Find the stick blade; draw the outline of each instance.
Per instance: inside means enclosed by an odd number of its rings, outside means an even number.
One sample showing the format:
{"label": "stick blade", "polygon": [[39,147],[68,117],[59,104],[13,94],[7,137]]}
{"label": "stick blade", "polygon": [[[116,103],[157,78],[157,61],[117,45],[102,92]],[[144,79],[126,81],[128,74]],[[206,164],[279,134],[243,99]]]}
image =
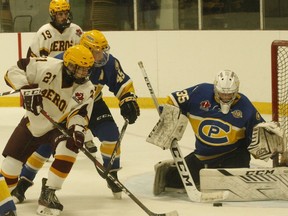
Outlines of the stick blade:
{"label": "stick blade", "polygon": [[154,214],[156,213],[151,214],[151,216],[178,216],[179,215],[177,211],[175,209],[174,211],[166,213],[158,214]]}
{"label": "stick blade", "polygon": [[174,211],[166,213],[165,215],[168,216],[178,216],[179,215],[177,211],[175,209]]}

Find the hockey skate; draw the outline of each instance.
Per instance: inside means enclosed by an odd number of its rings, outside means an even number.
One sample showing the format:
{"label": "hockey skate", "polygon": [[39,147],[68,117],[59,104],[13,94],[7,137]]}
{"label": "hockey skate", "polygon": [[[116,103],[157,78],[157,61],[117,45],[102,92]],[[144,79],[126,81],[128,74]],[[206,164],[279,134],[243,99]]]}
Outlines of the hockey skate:
{"label": "hockey skate", "polygon": [[52,189],[47,186],[46,185],[47,180],[48,179],[44,178],[42,180],[42,188],[40,197],[38,201],[39,207],[38,205],[37,213],[38,215],[49,216],[56,216],[60,215],[61,211],[63,211],[63,206],[60,202],[55,194],[55,189]]}
{"label": "hockey skate", "polygon": [[[122,199],[122,190],[111,180],[107,177],[107,184],[108,188],[110,188],[112,192],[115,199]],[[118,180],[117,171],[111,171],[110,173],[114,178]]]}
{"label": "hockey skate", "polygon": [[153,194],[156,196],[165,191],[166,183],[166,175],[169,169],[174,163],[174,161],[172,160],[164,160],[166,161],[161,161],[157,163],[154,167],[155,173],[154,183],[153,190]]}
{"label": "hockey skate", "polygon": [[96,152],[98,151],[97,147],[93,141],[94,140],[91,140],[84,143],[85,148],[89,151],[94,158],[96,158]]}
{"label": "hockey skate", "polygon": [[25,194],[25,193],[29,187],[31,187],[33,184],[34,183],[25,177],[20,177],[20,181],[19,179],[17,186],[12,190],[11,194],[13,197],[14,204],[15,203],[21,203],[26,199]]}

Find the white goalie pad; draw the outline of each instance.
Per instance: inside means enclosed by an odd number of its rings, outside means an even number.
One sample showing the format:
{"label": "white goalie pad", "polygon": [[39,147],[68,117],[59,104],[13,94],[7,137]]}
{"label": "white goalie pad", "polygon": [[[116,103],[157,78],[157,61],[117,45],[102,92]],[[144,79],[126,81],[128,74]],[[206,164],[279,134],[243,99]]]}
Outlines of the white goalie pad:
{"label": "white goalie pad", "polygon": [[185,115],[181,114],[181,112],[179,108],[171,105],[166,104],[164,105],[163,106],[163,110],[160,116],[159,120],[150,133],[147,138],[146,141],[160,147],[165,150],[165,149],[169,149],[173,140],[176,139],[177,141],[181,140],[182,136],[185,131],[188,121],[188,119]]}
{"label": "white goalie pad", "polygon": [[230,192],[225,200],[226,201],[250,201],[273,200],[288,200],[288,167],[277,167],[275,168],[257,168],[253,169],[247,168],[231,169],[202,169],[200,172],[200,183],[202,192],[210,192],[217,191],[221,190]]}
{"label": "white goalie pad", "polygon": [[279,153],[283,153],[284,150],[286,145],[286,138],[284,132],[279,126],[276,122],[262,122],[264,123],[260,123],[253,128],[252,141],[248,148],[249,152],[257,159],[262,159],[260,160],[268,161],[271,156],[278,152]]}

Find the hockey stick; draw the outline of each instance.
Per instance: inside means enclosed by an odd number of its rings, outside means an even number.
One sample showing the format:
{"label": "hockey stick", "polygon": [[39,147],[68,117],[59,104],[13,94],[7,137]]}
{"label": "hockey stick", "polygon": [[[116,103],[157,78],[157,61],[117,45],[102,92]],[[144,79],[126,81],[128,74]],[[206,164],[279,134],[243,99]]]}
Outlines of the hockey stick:
{"label": "hockey stick", "polygon": [[[205,193],[201,192],[198,190],[190,173],[185,160],[178,144],[177,140],[175,139],[172,143],[170,149],[173,158],[179,173],[184,186],[188,196],[191,201],[197,202],[206,201],[204,202],[214,201],[218,201],[225,200],[228,196],[229,192],[225,191],[213,192]],[[160,116],[160,113],[159,104],[156,97],[150,81],[149,80],[148,76],[141,60],[138,63],[149,91],[158,112]]]}
{"label": "hockey stick", "polygon": [[[155,213],[150,210],[136,197],[117,179],[112,176],[108,171],[107,176],[104,176],[105,171],[105,167],[95,158],[91,154],[91,153],[83,147],[79,149],[93,162],[95,166],[97,171],[102,178],[107,179],[107,177],[115,184],[127,195],[140,207],[150,216],[178,216],[178,212],[177,211],[173,211],[168,213],[163,213],[161,214]],[[47,112],[42,109],[41,114],[49,120],[53,125],[55,127],[63,134],[67,137],[71,137],[66,129],[64,128],[52,119],[47,113]]]}
{"label": "hockey stick", "polygon": [[127,128],[128,124],[128,120],[125,120],[125,122],[121,130],[117,143],[116,143],[112,154],[109,162],[103,175],[106,178],[107,175],[110,171],[117,154],[117,152],[120,146],[122,140],[124,136],[124,134]]}
{"label": "hockey stick", "polygon": [[9,91],[0,93],[0,96],[2,96],[14,94],[20,92],[20,90],[13,90]]}

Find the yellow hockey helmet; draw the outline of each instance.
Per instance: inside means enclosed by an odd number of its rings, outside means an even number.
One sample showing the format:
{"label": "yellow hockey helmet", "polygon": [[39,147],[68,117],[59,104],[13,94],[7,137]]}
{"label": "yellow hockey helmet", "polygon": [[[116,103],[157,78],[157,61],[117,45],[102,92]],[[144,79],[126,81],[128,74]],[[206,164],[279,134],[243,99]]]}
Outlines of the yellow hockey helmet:
{"label": "yellow hockey helmet", "polygon": [[57,12],[66,11],[70,11],[70,4],[65,0],[51,0],[49,7],[49,12],[50,16],[52,16]]}
{"label": "yellow hockey helmet", "polygon": [[[53,26],[59,30],[59,31],[63,31],[64,29],[69,27],[71,23],[73,18],[72,14],[70,10],[70,3],[65,0],[53,0],[50,2],[49,9],[49,14],[52,21]],[[56,14],[60,12],[67,12],[68,16],[67,19],[63,20],[59,22],[59,19],[57,22],[56,15]]]}
{"label": "yellow hockey helmet", "polygon": [[63,57],[64,67],[65,65],[65,71],[70,79],[71,81],[75,81],[76,83],[81,84],[85,83],[89,79],[90,71],[89,69],[93,66],[94,62],[94,58],[90,50],[87,48],[81,45],[74,45],[66,50]]}
{"label": "yellow hockey helmet", "polygon": [[88,48],[92,51],[97,50],[104,50],[109,49],[108,41],[106,39],[102,32],[101,32],[97,30],[92,30],[84,33],[83,34],[80,40],[80,44],[83,45]]}
{"label": "yellow hockey helmet", "polygon": [[101,67],[105,65],[107,63],[109,59],[109,55],[110,47],[103,33],[97,30],[93,30],[85,32],[83,35],[82,35],[80,40],[80,44],[90,49],[94,57],[94,61],[95,61],[94,65],[97,67]]}
{"label": "yellow hockey helmet", "polygon": [[90,50],[82,45],[74,45],[66,50],[63,57],[64,64],[66,67],[70,64],[76,65],[80,67],[89,67],[93,66],[94,62],[94,59],[92,54]]}

